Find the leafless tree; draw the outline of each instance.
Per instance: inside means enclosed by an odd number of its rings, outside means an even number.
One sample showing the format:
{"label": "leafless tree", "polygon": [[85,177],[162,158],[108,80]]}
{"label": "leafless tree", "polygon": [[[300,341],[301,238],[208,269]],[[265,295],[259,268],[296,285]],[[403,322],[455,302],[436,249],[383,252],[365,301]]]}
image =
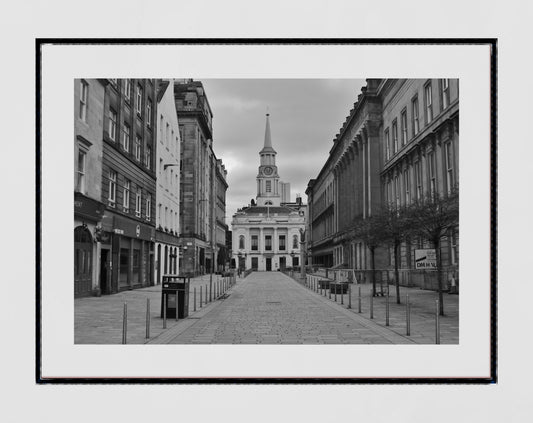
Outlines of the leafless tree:
{"label": "leafless tree", "polygon": [[440,314],[444,316],[444,310],[442,286],[442,275],[441,242],[442,238],[446,237],[450,230],[457,226],[459,222],[459,201],[458,190],[456,189],[449,194],[442,196],[437,194],[429,195],[422,199],[413,203],[409,208],[407,214],[411,233],[422,237],[428,240],[435,249],[436,253],[438,289]]}

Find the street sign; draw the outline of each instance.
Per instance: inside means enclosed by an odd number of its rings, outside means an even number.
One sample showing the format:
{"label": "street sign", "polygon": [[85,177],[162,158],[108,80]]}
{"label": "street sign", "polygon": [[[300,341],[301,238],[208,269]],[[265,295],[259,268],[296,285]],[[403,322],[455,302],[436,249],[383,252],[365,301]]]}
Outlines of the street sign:
{"label": "street sign", "polygon": [[436,253],[435,249],[415,249],[415,269],[421,269],[419,270],[430,269],[436,269]]}

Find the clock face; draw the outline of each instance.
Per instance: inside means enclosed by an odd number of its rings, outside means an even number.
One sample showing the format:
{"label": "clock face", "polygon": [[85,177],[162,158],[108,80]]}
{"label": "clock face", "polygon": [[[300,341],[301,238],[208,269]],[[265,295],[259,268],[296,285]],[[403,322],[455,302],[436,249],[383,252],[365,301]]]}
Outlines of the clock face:
{"label": "clock face", "polygon": [[264,174],[267,175],[271,175],[273,171],[272,167],[271,167],[268,166],[264,168]]}

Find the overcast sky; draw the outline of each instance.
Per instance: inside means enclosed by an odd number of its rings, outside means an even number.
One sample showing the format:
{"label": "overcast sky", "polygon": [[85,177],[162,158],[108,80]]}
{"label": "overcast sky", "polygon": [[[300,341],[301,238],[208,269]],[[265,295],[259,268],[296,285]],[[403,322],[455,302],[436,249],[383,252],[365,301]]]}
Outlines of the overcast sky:
{"label": "overcast sky", "polygon": [[307,202],[305,191],[308,181],[316,177],[326,160],[335,138],[366,81],[362,80],[335,79],[202,79],[208,100],[213,112],[213,147],[218,158],[222,159],[228,172],[227,181],[229,185],[226,198],[226,222],[230,225],[232,216],[238,208],[249,204],[251,199],[256,197],[256,179],[259,163],[259,151],[263,148],[267,107],[270,117],[272,144],[277,153],[276,159],[280,180],[291,184],[291,201],[295,200],[297,192],[302,195],[303,201]]}

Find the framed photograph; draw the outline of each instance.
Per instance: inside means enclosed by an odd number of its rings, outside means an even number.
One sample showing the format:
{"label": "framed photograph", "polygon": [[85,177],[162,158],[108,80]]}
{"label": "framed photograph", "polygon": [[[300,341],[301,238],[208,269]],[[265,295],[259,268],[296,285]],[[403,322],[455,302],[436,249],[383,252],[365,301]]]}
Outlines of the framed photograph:
{"label": "framed photograph", "polygon": [[36,287],[37,383],[359,383],[435,383],[488,384],[497,382],[496,247],[496,95],[497,43],[495,39],[38,39],[36,43],[38,129],[36,143],[39,175],[37,225],[40,244]]}

